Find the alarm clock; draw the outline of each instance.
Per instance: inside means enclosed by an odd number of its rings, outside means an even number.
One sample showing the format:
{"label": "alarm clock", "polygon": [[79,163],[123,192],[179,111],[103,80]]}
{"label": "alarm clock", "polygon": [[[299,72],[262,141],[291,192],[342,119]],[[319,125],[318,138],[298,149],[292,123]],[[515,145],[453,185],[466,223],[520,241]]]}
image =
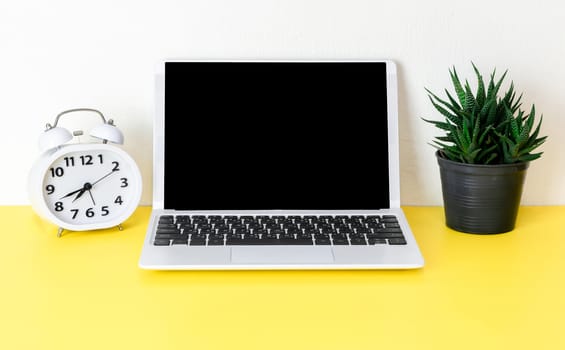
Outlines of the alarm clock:
{"label": "alarm clock", "polygon": [[[136,209],[140,201],[142,189],[142,181],[139,169],[132,157],[123,150],[112,144],[123,144],[123,135],[119,129],[98,110],[87,108],[78,108],[64,111],[58,114],[53,125],[47,124],[46,129],[39,138],[40,156],[33,164],[28,180],[28,191],[32,207],[38,215],[58,226],[58,236],[60,237],[64,229],[72,231],[82,231],[117,227],[121,230],[121,225]],[[76,131],[72,134],[67,129],[57,126],[61,116],[76,112],[94,112],[100,116],[103,123],[91,129],[90,135],[101,142],[79,143],[68,143],[75,136],[82,135],[82,131]]]}

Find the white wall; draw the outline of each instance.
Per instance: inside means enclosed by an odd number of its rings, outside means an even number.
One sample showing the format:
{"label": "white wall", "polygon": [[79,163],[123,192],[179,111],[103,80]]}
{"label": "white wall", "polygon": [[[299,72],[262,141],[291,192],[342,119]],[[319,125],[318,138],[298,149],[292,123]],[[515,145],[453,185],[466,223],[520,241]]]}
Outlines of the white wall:
{"label": "white wall", "polygon": [[565,6],[557,1],[505,1],[479,0],[471,2],[440,1],[280,0],[133,1],[22,0],[0,2],[0,115],[2,119],[0,194],[0,205],[28,204],[25,181],[31,163],[37,155],[37,137],[59,112],[65,109],[84,106],[97,108],[116,121],[126,137],[125,147],[139,163],[144,179],[143,204],[151,204],[153,77],[154,62],[166,57],[201,58],[392,58],[399,66],[402,199],[404,204],[429,205],[441,204],[439,176],[433,148],[427,144],[436,133],[433,127],[420,120],[421,116],[437,116],[426,97],[425,87],[440,93],[449,83],[448,68],[453,65],[474,83],[470,62],[474,62],[486,74],[495,67],[502,71],[507,69],[518,90],[524,92],[524,106],[528,108],[534,101],[538,111],[544,114],[543,132],[549,135],[549,141],[543,146],[544,156],[530,166],[523,200],[523,204],[565,204],[565,158],[560,152],[565,149],[565,138],[559,134],[565,130],[564,110],[565,54]]}

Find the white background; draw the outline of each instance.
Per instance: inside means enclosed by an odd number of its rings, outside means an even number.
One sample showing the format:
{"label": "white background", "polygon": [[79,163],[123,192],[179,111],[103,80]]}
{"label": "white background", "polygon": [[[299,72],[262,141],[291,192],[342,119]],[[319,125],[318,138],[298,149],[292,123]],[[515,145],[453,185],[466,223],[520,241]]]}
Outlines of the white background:
{"label": "white background", "polygon": [[[429,144],[436,132],[432,126],[423,122],[420,117],[438,118],[425,93],[426,87],[442,95],[449,82],[448,68],[455,65],[462,77],[468,78],[473,88],[475,82],[471,66],[471,60],[488,76],[494,67],[501,73],[508,68],[508,81],[513,80],[518,91],[523,93],[524,110],[535,103],[537,111],[544,114],[543,133],[550,137],[543,147],[544,156],[530,165],[522,204],[565,204],[565,157],[561,154],[565,149],[565,101],[565,6],[558,1],[506,1],[480,0],[463,2],[432,0],[423,1],[241,0],[176,1],[172,0],[146,1],[8,0],[0,2],[0,94],[1,138],[0,205],[28,205],[26,179],[30,166],[38,154],[37,137],[59,112],[68,108],[83,107],[97,108],[114,120],[125,135],[125,148],[140,166],[144,180],[143,204],[151,205],[152,183],[152,130],[154,91],[153,78],[155,63],[162,58],[386,58],[396,60],[399,70],[399,97],[401,152],[401,198],[404,205],[440,205],[441,201],[439,175],[433,149]],[[77,116],[60,123],[69,127]],[[97,122],[95,115],[81,125]]]}

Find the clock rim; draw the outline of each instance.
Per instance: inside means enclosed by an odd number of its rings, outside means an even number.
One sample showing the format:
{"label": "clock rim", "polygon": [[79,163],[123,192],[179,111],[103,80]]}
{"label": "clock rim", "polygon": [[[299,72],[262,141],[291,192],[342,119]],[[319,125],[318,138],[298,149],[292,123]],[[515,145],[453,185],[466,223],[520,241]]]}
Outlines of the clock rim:
{"label": "clock rim", "polygon": [[[72,231],[83,231],[110,228],[121,224],[131,216],[138,206],[141,198],[142,188],[142,180],[140,171],[134,159],[126,152],[122,149],[110,144],[72,144],[62,145],[54,149],[44,152],[35,163],[30,173],[28,189],[32,206],[38,214],[61,228]],[[94,223],[79,224],[75,224],[64,221],[54,215],[45,202],[43,194],[43,180],[48,169],[51,164],[62,156],[71,152],[90,151],[95,151],[100,150],[114,152],[130,163],[134,179],[129,183],[134,183],[133,197],[128,204],[119,215],[106,221]]]}

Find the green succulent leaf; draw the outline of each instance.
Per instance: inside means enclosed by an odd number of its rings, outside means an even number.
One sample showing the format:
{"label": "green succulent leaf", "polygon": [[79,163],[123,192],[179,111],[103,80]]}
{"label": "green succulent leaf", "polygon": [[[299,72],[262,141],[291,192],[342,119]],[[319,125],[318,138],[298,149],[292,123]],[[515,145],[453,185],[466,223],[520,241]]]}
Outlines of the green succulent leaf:
{"label": "green succulent leaf", "polygon": [[445,90],[446,96],[447,96],[450,102],[452,107],[453,107],[452,111],[454,112],[460,110],[461,110],[462,107],[459,104],[453,97],[450,92],[446,89]]}
{"label": "green succulent leaf", "polygon": [[456,93],[459,99],[459,102],[461,106],[465,106],[465,97],[466,95],[456,71],[455,67],[454,67],[450,70],[450,74],[453,85]]}
{"label": "green succulent leaf", "polygon": [[484,82],[483,78],[481,74],[473,62],[472,64],[473,68],[476,74],[477,80],[477,87],[476,98],[477,104],[482,106],[483,105],[486,98],[486,95]]}
{"label": "green succulent leaf", "polygon": [[468,82],[466,82],[465,85],[465,102],[464,109],[466,112],[470,112],[474,110],[476,105],[476,101],[475,97],[472,92]]}
{"label": "green succulent leaf", "polygon": [[444,122],[440,121],[425,119],[423,117],[423,120],[427,122],[435,125],[438,129],[449,131],[450,129],[449,125],[451,125],[447,122]]}

